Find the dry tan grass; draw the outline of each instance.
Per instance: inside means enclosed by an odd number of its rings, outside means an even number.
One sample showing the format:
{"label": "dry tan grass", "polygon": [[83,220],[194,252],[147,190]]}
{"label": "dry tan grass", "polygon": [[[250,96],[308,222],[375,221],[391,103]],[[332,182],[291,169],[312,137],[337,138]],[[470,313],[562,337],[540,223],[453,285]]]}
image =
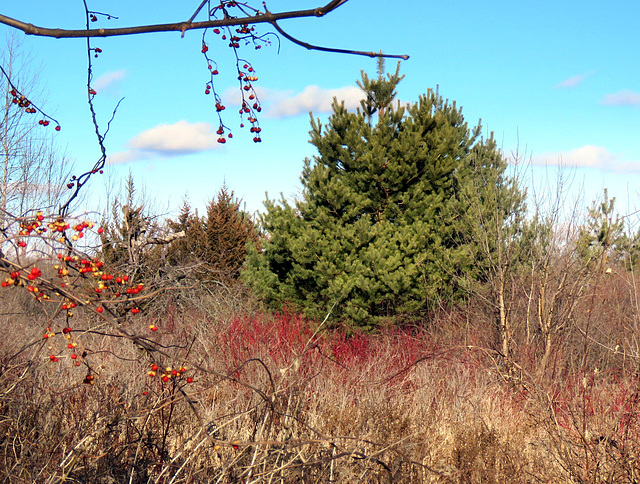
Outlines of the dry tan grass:
{"label": "dry tan grass", "polygon": [[[165,381],[148,377],[150,358],[129,341],[96,332],[77,336],[84,346],[95,352],[78,368],[66,357],[55,363],[49,362],[49,345],[63,356],[65,339],[43,342],[41,329],[47,325],[27,301],[3,299],[30,317],[3,316],[2,326],[9,329],[0,349],[0,475],[3,482],[173,482],[268,483],[380,482],[419,483],[637,482],[640,457],[640,434],[637,422],[639,390],[636,376],[617,367],[617,360],[591,347],[594,361],[607,361],[608,371],[564,373],[563,379],[537,379],[524,369],[517,375],[480,342],[491,339],[481,328],[450,322],[470,320],[452,313],[430,333],[405,330],[372,335],[320,329],[294,315],[268,315],[242,309],[235,301],[201,299],[198,305],[181,303],[173,296],[155,302],[144,318],[125,323],[142,334],[150,319],[162,328],[152,337],[164,346],[164,363],[191,368],[184,376]],[[463,345],[456,344],[456,331],[469,333]],[[94,384],[85,383],[87,374],[94,375]],[[12,355],[32,341],[25,352]],[[96,328],[88,319],[82,326]],[[196,380],[186,384],[187,374]]]}

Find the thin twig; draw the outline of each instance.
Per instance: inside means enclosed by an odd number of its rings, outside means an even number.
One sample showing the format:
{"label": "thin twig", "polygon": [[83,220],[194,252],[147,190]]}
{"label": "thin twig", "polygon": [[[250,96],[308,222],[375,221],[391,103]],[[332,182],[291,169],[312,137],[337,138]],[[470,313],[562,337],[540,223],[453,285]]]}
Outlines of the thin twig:
{"label": "thin twig", "polygon": [[299,40],[287,33],[274,21],[270,23],[278,32],[281,35],[293,43],[303,47],[309,50],[316,50],[326,52],[343,54],[358,55],[374,58],[382,57],[385,58],[394,58],[408,60],[410,56],[406,55],[385,54],[380,52],[371,52],[345,49],[324,47],[311,44]]}

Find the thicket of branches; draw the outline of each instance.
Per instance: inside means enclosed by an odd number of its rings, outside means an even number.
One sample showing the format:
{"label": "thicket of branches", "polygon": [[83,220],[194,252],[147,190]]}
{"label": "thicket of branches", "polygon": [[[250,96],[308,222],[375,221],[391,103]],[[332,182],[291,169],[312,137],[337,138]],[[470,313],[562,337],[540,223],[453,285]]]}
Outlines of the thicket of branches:
{"label": "thicket of branches", "polygon": [[[261,225],[244,212],[230,189],[223,186],[200,215],[185,202],[176,218],[166,218],[140,197],[132,177],[104,215],[71,216],[85,184],[105,166],[107,127],[99,128],[93,107],[91,58],[100,53],[89,41],[88,98],[102,157],[80,176],[70,174],[40,128],[62,126],[39,107],[27,80],[21,80],[11,49],[3,62],[6,88],[0,127],[2,158],[0,225],[0,375],[0,475],[5,482],[533,482],[637,482],[640,478],[639,384],[640,338],[637,271],[639,237],[632,216],[619,216],[607,193],[583,214],[580,206],[566,219],[563,184],[545,200],[530,199],[527,214],[517,178],[506,175],[506,160],[493,143],[468,128],[457,107],[431,92],[406,110],[391,105],[399,76],[362,77],[361,87],[369,94],[358,113],[349,113],[337,102],[327,128],[312,123],[312,140],[320,155],[304,167],[305,197],[295,206],[270,202]],[[0,22],[31,34],[91,38],[166,30],[204,29],[206,36],[227,28],[229,48],[260,47],[266,42],[251,26],[268,22],[282,37],[303,44],[282,31],[279,20],[330,13],[346,1],[335,0],[314,10],[276,14],[228,0],[217,3],[202,2],[187,22],[120,29],[91,29],[110,15],[85,9],[87,28],[74,31],[48,30],[1,16]],[[243,61],[237,64],[246,115],[254,139],[260,140],[254,69]],[[213,82],[217,65],[208,56],[207,36],[202,45],[223,141],[229,137]],[[261,302],[246,290],[240,276],[249,253],[256,286],[264,296]],[[304,319],[296,310],[310,308],[315,318]],[[267,311],[261,304],[276,301],[279,311]],[[36,114],[37,130],[24,121]]]}

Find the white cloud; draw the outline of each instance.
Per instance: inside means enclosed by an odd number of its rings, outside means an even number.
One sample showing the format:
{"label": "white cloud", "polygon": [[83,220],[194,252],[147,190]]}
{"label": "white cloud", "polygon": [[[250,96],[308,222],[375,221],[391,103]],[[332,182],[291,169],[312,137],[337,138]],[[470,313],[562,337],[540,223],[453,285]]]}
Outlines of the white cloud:
{"label": "white cloud", "polygon": [[123,164],[142,160],[152,157],[151,153],[139,151],[140,150],[127,150],[108,154],[107,163],[111,165],[116,164]]}
{"label": "white cloud", "polygon": [[186,121],[182,120],[172,124],[162,124],[141,133],[132,138],[128,144],[132,149],[160,154],[167,156],[172,156],[207,151],[218,147],[217,139],[219,136],[215,133],[213,125],[209,123],[189,123]]}
{"label": "white cloud", "polygon": [[118,85],[125,77],[126,73],[124,69],[120,70],[107,72],[103,74],[93,81],[92,86],[95,90],[99,93],[106,90],[112,89]]}
{"label": "white cloud", "polygon": [[555,164],[570,167],[581,167],[596,168],[605,171],[624,171],[635,172],[640,171],[640,162],[623,161],[620,154],[612,153],[602,146],[590,145],[587,145],[570,151],[546,153],[532,158],[532,162],[536,165],[548,165]]}
{"label": "white cloud", "polygon": [[612,106],[640,106],[640,93],[637,93],[630,90],[624,90],[614,94],[607,94],[601,99],[600,104]]}
{"label": "white cloud", "polygon": [[584,74],[576,75],[568,78],[561,82],[555,85],[554,88],[573,88],[578,87],[578,85],[593,73],[586,73]]}
{"label": "white cloud", "polygon": [[354,109],[360,106],[360,100],[364,98],[364,93],[360,88],[353,86],[348,86],[335,89],[325,89],[314,85],[306,87],[303,91],[292,96],[287,96],[282,93],[278,96],[271,96],[274,97],[266,114],[270,117],[279,118],[305,114],[311,111],[315,113],[330,112],[332,103],[334,98],[344,102],[347,109]]}
{"label": "white cloud", "polygon": [[171,157],[207,151],[220,147],[217,141],[219,137],[214,131],[214,127],[209,123],[192,123],[182,120],[172,124],[162,124],[142,132],[135,136],[127,143],[130,149],[110,154],[107,161],[110,164],[123,164],[158,157]]}

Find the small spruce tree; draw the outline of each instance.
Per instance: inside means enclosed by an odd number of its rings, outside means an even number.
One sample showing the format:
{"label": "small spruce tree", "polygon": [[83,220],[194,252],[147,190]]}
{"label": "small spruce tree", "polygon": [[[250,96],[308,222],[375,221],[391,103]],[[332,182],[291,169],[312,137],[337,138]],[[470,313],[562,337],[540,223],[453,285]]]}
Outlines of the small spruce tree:
{"label": "small spruce tree", "polygon": [[132,174],[129,174],[125,188],[125,193],[122,198],[116,197],[112,203],[110,219],[103,222],[104,231],[101,235],[101,245],[102,257],[106,263],[126,271],[144,272],[150,262],[150,255],[146,241],[158,233],[158,226],[154,217],[148,213],[144,202],[139,199]]}
{"label": "small spruce tree", "polygon": [[199,262],[205,248],[204,224],[197,212],[193,212],[187,199],[185,198],[181,207],[177,220],[167,220],[167,226],[172,232],[177,234],[181,233],[185,235],[168,246],[166,257],[167,264],[173,266],[187,266]]}
{"label": "small spruce tree", "polygon": [[229,283],[234,282],[238,279],[247,254],[247,243],[258,244],[258,234],[251,219],[247,213],[241,210],[239,201],[235,199],[232,191],[230,192],[224,185],[208,205],[206,217],[204,224],[204,250],[203,259],[207,264],[211,273],[222,282]]}
{"label": "small spruce tree", "polygon": [[248,244],[256,246],[259,242],[259,235],[250,216],[240,208],[240,204],[232,192],[224,185],[218,193],[208,204],[205,217],[201,217],[191,212],[191,208],[187,201],[184,202],[177,220],[167,222],[172,231],[186,233],[184,237],[172,243],[167,253],[167,262],[171,265],[193,265],[193,272],[201,280],[215,280],[229,285],[237,281],[246,257]]}

